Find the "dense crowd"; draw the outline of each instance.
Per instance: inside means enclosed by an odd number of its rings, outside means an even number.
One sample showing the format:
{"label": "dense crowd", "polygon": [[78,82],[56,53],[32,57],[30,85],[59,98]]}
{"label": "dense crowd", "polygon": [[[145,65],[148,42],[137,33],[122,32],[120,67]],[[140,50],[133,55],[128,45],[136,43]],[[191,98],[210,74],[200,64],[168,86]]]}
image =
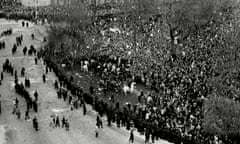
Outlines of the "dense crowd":
{"label": "dense crowd", "polygon": [[[144,18],[139,17],[136,23],[132,24],[135,19],[131,16],[127,17],[123,16],[111,17],[107,16],[98,19],[86,27],[87,38],[86,42],[89,47],[93,48],[95,44],[103,41],[105,43],[99,46],[100,52],[94,53],[91,57],[80,59],[78,64],[83,65],[88,61],[90,71],[94,71],[103,81],[103,86],[108,90],[121,90],[121,86],[124,81],[130,82],[135,81],[142,83],[156,91],[158,94],[142,92],[138,97],[138,104],[134,105],[129,104],[122,110],[119,109],[119,103],[113,102],[109,104],[97,99],[89,100],[102,117],[104,112],[108,118],[108,123],[116,122],[118,126],[127,126],[128,130],[132,119],[135,126],[141,132],[145,131],[146,141],[149,141],[151,135],[152,140],[159,137],[166,139],[183,138],[175,141],[187,143],[187,140],[198,143],[232,143],[228,137],[210,136],[205,133],[202,126],[203,114],[203,106],[207,96],[213,92],[213,87],[210,86],[208,80],[216,77],[219,73],[215,66],[219,59],[215,56],[219,54],[218,50],[226,46],[223,38],[220,33],[216,33],[220,28],[213,23],[208,24],[199,32],[193,36],[191,35],[180,45],[181,53],[177,55],[177,59],[167,53],[167,46],[158,42],[161,39],[159,34],[163,29],[157,25],[161,22],[161,18],[152,15],[148,20]],[[62,81],[72,93],[73,96],[69,102],[77,106],[79,101],[83,97],[87,102],[90,96],[86,94],[84,95],[81,89],[73,87],[71,83],[60,74],[62,74],[57,66],[48,59],[47,65],[52,68],[59,77],[60,85]],[[240,86],[235,79],[238,77],[239,73],[235,71],[226,83],[237,88]],[[66,27],[65,30],[69,35],[73,35],[76,31],[76,27]],[[58,93],[59,98],[63,97],[64,99],[68,96],[64,90],[60,89]],[[239,97],[233,94],[229,94],[229,97],[238,101]],[[63,14],[65,9],[59,9],[58,13]],[[134,41],[134,32],[137,38]]]}
{"label": "dense crowd", "polygon": [[[204,102],[213,91],[213,89],[208,81],[219,74],[217,69],[214,66],[219,57],[216,57],[218,50],[226,47],[225,42],[221,34],[217,33],[219,28],[213,22],[203,27],[201,32],[197,33],[198,40],[191,34],[182,45],[182,51],[178,56],[177,60],[172,56],[164,56],[165,48],[163,45],[161,50],[157,49],[159,45],[156,38],[160,30],[156,23],[160,20],[153,16],[147,21],[139,19],[140,22],[137,25],[137,52],[135,51],[138,61],[134,63],[134,57],[127,56],[134,46],[133,34],[134,28],[131,23],[133,19],[115,17],[111,18],[108,17],[100,19],[88,27],[87,32],[93,37],[88,37],[92,43],[97,43],[97,41],[105,41],[109,51],[104,51],[103,54],[93,56],[87,59],[89,62],[89,69],[94,71],[105,81],[104,84],[109,91],[113,87],[121,84],[124,80],[141,82],[159,93],[157,94],[143,92],[138,98],[139,102],[134,108],[130,107],[128,113],[136,114],[138,118],[154,125],[158,128],[164,130],[169,131],[183,138],[200,143],[232,143],[227,137],[209,136],[205,133],[202,126],[203,118],[203,108]],[[147,139],[151,133],[154,136],[152,129],[146,129]],[[235,100],[240,100],[236,95],[228,95]],[[69,33],[74,33],[74,29],[66,28]],[[238,86],[234,79],[230,78],[233,85]],[[155,55],[156,53],[161,56],[162,54],[162,59],[157,59]],[[83,65],[86,59],[82,59],[79,63]],[[122,117],[116,114],[110,119],[115,119],[115,117]],[[146,51],[151,48],[149,56]],[[160,61],[161,65],[155,62]],[[232,75],[239,75],[237,72]],[[115,48],[118,50],[111,50]],[[123,119],[120,120],[124,123]],[[156,49],[160,51],[158,53]],[[135,66],[139,64],[141,66]]]}
{"label": "dense crowd", "polygon": [[19,6],[21,6],[21,4],[20,3],[13,0],[4,0],[0,1],[0,8],[2,9],[11,8]]}

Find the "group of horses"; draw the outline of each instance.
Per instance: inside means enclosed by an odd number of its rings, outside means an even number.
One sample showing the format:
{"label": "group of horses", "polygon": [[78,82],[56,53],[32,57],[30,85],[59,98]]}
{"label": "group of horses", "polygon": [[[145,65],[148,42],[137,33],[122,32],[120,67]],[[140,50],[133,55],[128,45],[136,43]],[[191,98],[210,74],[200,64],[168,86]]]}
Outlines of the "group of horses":
{"label": "group of horses", "polygon": [[[140,91],[138,89],[137,91],[136,84],[137,84],[134,80],[130,80],[126,82],[122,82],[118,83],[115,81],[108,81],[108,84],[107,85],[110,85],[111,89],[108,86],[107,90],[110,91],[120,91],[118,90],[116,90],[115,86],[116,87],[120,87],[120,90],[123,94],[124,96],[128,96],[126,95],[131,94],[140,95]],[[81,69],[82,72],[87,73],[89,72],[89,68],[91,64],[92,65],[95,67],[100,67],[96,64],[94,64],[92,63],[96,63],[96,61],[92,59],[90,60],[85,60],[87,59],[80,61]],[[99,86],[103,89],[107,87],[106,84],[106,82],[105,81],[101,79],[99,83]]]}

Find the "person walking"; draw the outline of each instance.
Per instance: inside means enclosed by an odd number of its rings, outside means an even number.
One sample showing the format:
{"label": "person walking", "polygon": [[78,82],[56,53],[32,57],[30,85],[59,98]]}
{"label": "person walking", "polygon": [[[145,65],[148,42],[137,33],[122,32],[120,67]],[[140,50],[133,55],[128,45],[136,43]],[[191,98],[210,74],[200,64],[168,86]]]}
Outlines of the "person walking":
{"label": "person walking", "polygon": [[65,117],[63,115],[62,122],[62,128],[64,128],[66,123]]}
{"label": "person walking", "polygon": [[45,68],[46,74],[48,74],[48,68],[47,64]]}
{"label": "person walking", "polygon": [[99,127],[97,125],[95,128],[95,137],[97,138],[99,135]]}
{"label": "person walking", "polygon": [[102,120],[101,119],[99,114],[98,113],[96,120],[97,121],[96,126],[99,128],[103,128]]}
{"label": "person walking", "polygon": [[39,64],[38,63],[38,59],[35,57],[34,61],[35,59],[35,65]]}
{"label": "person walking", "polygon": [[86,105],[84,102],[83,107],[83,115],[86,115],[87,110]]}
{"label": "person walking", "polygon": [[27,122],[30,118],[29,114],[29,110],[26,110],[25,113],[25,120],[27,120]]}
{"label": "person walking", "polygon": [[55,125],[56,127],[60,127],[60,121],[58,115],[56,119],[56,124]]}
{"label": "person walking", "polygon": [[47,82],[46,81],[46,75],[44,73],[42,77],[43,79],[43,83]]}
{"label": "person walking", "polygon": [[38,99],[38,94],[37,90],[35,90],[34,95],[36,102]]}
{"label": "person walking", "polygon": [[68,121],[68,119],[65,120],[65,125],[66,131],[69,131],[70,125]]}
{"label": "person walking", "polygon": [[4,75],[3,77],[3,72],[1,72],[1,80],[2,82]]}
{"label": "person walking", "polygon": [[1,93],[0,95],[0,116],[1,114]]}
{"label": "person walking", "polygon": [[134,143],[134,132],[133,134],[134,130],[133,127],[130,131],[129,143],[135,144]]}
{"label": "person walking", "polygon": [[33,41],[35,37],[33,33],[31,36]]}
{"label": "person walking", "polygon": [[33,119],[33,127],[37,132],[39,130],[38,123],[38,119],[37,121],[36,115]]}
{"label": "person walking", "polygon": [[17,108],[16,113],[18,119],[22,118],[21,117],[21,113],[19,108]]}

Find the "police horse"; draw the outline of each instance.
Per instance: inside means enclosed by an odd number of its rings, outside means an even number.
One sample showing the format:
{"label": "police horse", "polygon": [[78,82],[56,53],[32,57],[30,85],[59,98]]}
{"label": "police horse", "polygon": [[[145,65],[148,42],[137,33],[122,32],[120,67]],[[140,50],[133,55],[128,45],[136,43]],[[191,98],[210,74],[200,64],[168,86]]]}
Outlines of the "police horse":
{"label": "police horse", "polygon": [[140,93],[136,88],[136,82],[132,81],[134,82],[131,82],[128,86],[127,84],[123,84],[123,86],[122,90],[125,96],[127,96],[127,94],[131,94],[140,95]]}

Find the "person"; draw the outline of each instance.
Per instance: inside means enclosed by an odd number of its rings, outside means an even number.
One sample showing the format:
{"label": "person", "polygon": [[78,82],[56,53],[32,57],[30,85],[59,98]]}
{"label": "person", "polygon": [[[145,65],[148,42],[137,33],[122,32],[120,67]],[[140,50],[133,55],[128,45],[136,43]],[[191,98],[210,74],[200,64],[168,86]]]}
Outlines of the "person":
{"label": "person", "polygon": [[37,113],[38,111],[38,105],[37,100],[34,100],[32,103],[34,111],[35,112]]}
{"label": "person", "polygon": [[17,74],[17,70],[15,70],[15,79],[17,79],[18,78]]}
{"label": "person", "polygon": [[98,113],[96,120],[97,121],[96,126],[99,128],[103,128],[102,120],[101,119],[99,114]]}
{"label": "person", "polygon": [[99,127],[97,125],[95,128],[95,136],[98,137],[99,135]]}
{"label": "person", "polygon": [[14,104],[17,108],[18,106],[19,101],[17,97],[16,98],[14,101]]}
{"label": "person", "polygon": [[16,113],[18,119],[22,118],[21,117],[21,113],[19,108],[17,108]]}
{"label": "person", "polygon": [[30,119],[29,112],[27,109],[25,112],[25,120],[29,120]]}
{"label": "person", "polygon": [[43,79],[43,83],[47,82],[46,81],[46,75],[44,73],[42,77]]}
{"label": "person", "polygon": [[57,116],[55,125],[56,127],[60,127],[60,121],[58,116]]}
{"label": "person", "polygon": [[111,126],[112,119],[112,115],[111,111],[108,111],[107,116],[108,126]]}
{"label": "person", "polygon": [[32,39],[33,41],[34,39],[34,34],[31,35]]}
{"label": "person", "polygon": [[71,104],[72,102],[72,97],[73,96],[69,95],[69,102],[67,103]]}
{"label": "person", "polygon": [[48,74],[48,68],[47,64],[45,68],[46,74]]}
{"label": "person", "polygon": [[44,37],[43,42],[46,42],[47,41],[46,37]]}
{"label": "person", "polygon": [[25,73],[25,69],[26,68],[22,67],[21,72],[21,76],[24,77]]}
{"label": "person", "polygon": [[146,129],[145,134],[145,143],[149,143],[150,133],[149,134],[149,129]]}
{"label": "person", "polygon": [[114,103],[115,101],[114,96],[112,94],[111,97],[109,99],[110,102]]}
{"label": "person", "polygon": [[56,79],[54,85],[56,90],[57,88],[58,90],[59,86],[58,81]]}
{"label": "person", "polygon": [[131,129],[130,132],[129,143],[134,143],[134,132],[133,134],[134,130],[135,129]]}
{"label": "person", "polygon": [[66,131],[69,131],[70,126],[67,118],[65,121],[65,125]]}
{"label": "person", "polygon": [[25,46],[23,50],[23,53],[25,57],[27,51],[27,47]]}
{"label": "person", "polygon": [[4,75],[3,77],[3,72],[1,72],[1,80],[2,82]]}
{"label": "person", "polygon": [[37,132],[39,130],[37,117],[35,116],[33,119],[33,127]]}
{"label": "person", "polygon": [[26,26],[25,25],[25,22],[23,20],[22,22],[22,27]]}
{"label": "person", "polygon": [[52,127],[54,128],[56,124],[56,121],[55,114],[52,119],[52,125],[53,123]]}
{"label": "person", "polygon": [[87,104],[83,103],[83,115],[86,115],[87,107],[86,109],[86,105]]}
{"label": "person", "polygon": [[37,65],[38,61],[38,60],[35,56],[35,65]]}
{"label": "person", "polygon": [[94,93],[94,87],[92,86],[90,86],[89,89],[90,94],[93,95]]}
{"label": "person", "polygon": [[1,93],[0,95],[0,116],[1,114]]}
{"label": "person", "polygon": [[65,124],[66,121],[64,116],[63,115],[62,122],[62,128],[64,128],[66,123]]}
{"label": "person", "polygon": [[36,102],[38,99],[38,94],[37,90],[35,90],[34,95]]}

